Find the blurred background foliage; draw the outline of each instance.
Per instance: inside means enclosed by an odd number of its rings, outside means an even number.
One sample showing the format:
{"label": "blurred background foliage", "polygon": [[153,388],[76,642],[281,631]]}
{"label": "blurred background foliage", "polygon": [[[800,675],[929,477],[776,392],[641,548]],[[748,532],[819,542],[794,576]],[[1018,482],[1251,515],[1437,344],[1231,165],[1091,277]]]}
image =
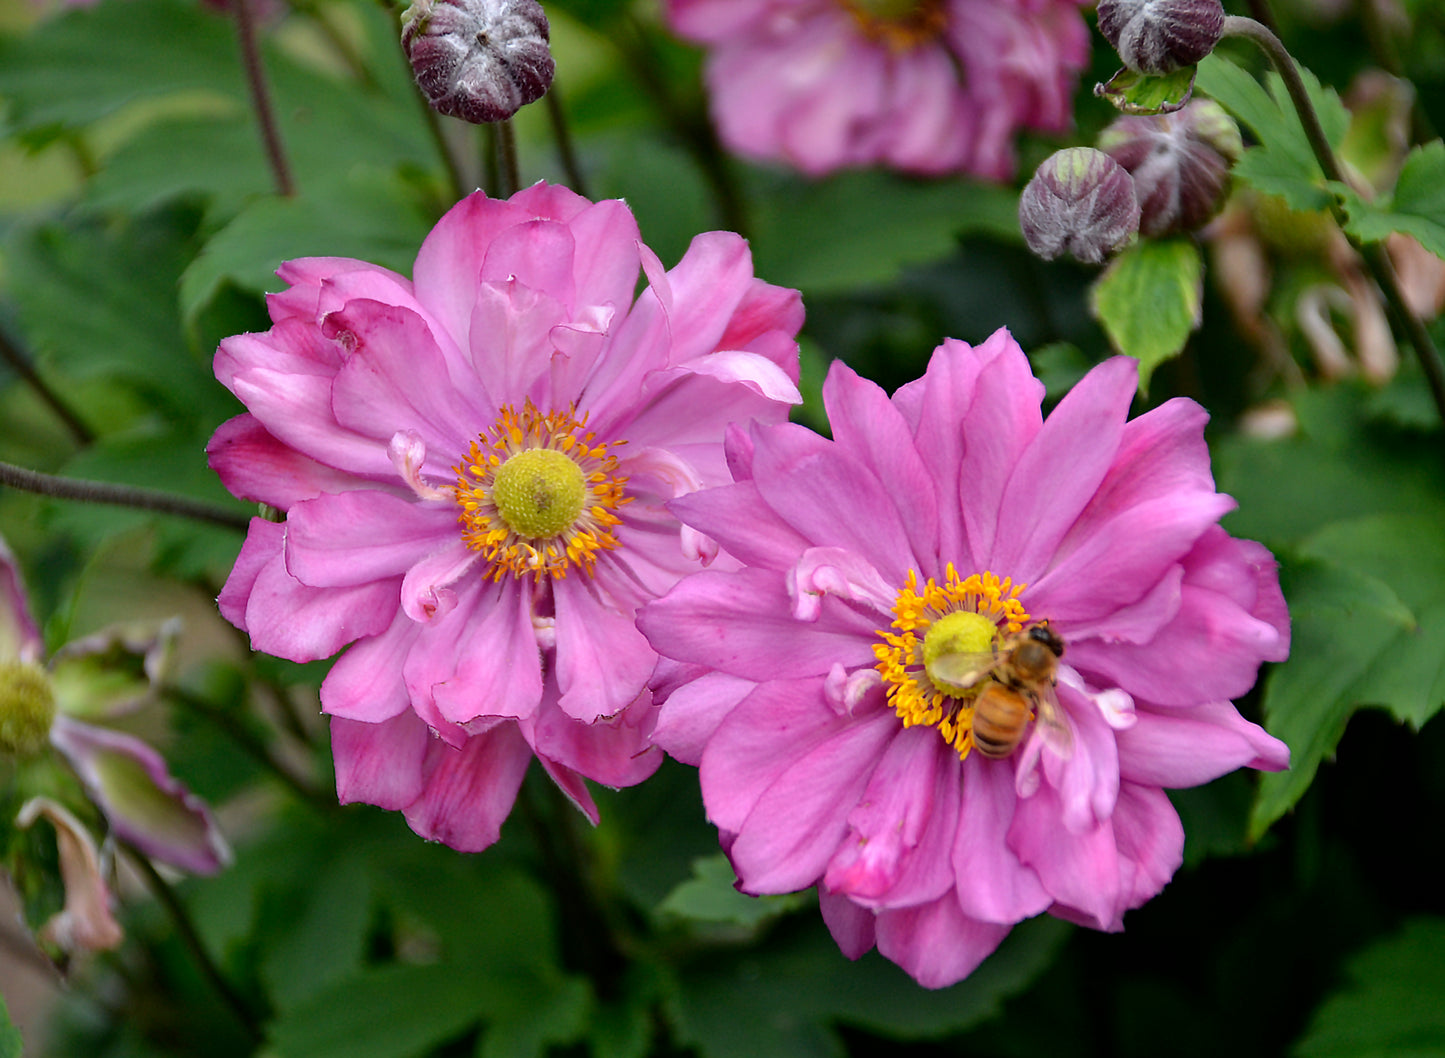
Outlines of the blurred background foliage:
{"label": "blurred background foliage", "polygon": [[[1445,898],[1434,850],[1445,805],[1445,649],[1445,434],[1413,362],[1383,373],[1321,360],[1298,308],[1305,291],[1342,279],[1325,214],[1302,212],[1246,186],[1206,238],[1202,322],[1181,355],[1158,366],[1136,412],[1182,393],[1207,406],[1219,486],[1240,501],[1225,527],[1277,553],[1294,621],[1294,653],[1240,706],[1292,745],[1294,769],[1281,775],[1238,774],[1173,796],[1188,833],[1185,868],[1114,937],[1043,919],[1023,925],[968,981],[928,993],[874,953],[849,964],[830,941],[809,895],[751,901],[735,893],[689,769],[671,764],[641,788],[598,795],[604,822],[591,831],[535,770],[498,846],[475,857],[424,844],[394,814],[334,804],[316,689],[326,669],[252,657],[212,604],[241,540],[227,529],[0,490],[0,531],[18,554],[52,646],[118,619],[184,617],[181,658],[155,731],[177,775],[219,807],[238,859],[226,874],[177,886],[204,946],[236,991],[247,1025],[199,972],[171,918],[131,879],[123,885],[125,946],[77,965],[36,1011],[8,990],[27,975],[54,985],[7,923],[0,1055],[20,1053],[12,1017],[26,1025],[27,1054],[116,1058],[267,1053],[285,1058],[695,1054],[708,1058],[963,1054],[1001,1056],[1300,1055],[1304,1058],[1445,1055]],[[194,0],[112,0],[70,11],[0,0],[0,336],[21,360],[0,361],[0,459],[48,472],[149,486],[248,512],[207,470],[202,449],[217,425],[241,409],[209,372],[219,338],[268,326],[261,298],[282,259],[346,254],[403,270],[453,195],[396,37],[394,11],[358,0],[308,0],[265,17],[265,55],[300,193],[276,197],[252,121],[229,19]],[[828,361],[840,357],[890,389],[917,376],[943,336],[975,342],[1008,325],[1055,399],[1111,349],[1089,306],[1093,270],[1029,256],[1016,230],[1017,188],[854,171],[816,182],[723,157],[707,127],[696,51],[669,38],[644,0],[548,0],[561,102],[590,197],[625,196],[649,245],[672,264],[697,232],[725,225],[749,235],[760,277],[804,291],[805,422],[824,429],[816,394]],[[1361,172],[1386,171],[1383,121],[1360,86],[1382,68],[1404,76],[1410,142],[1428,142],[1445,123],[1445,4],[1405,0],[1396,22],[1365,16],[1392,4],[1279,0],[1274,12],[1295,56],[1355,109],[1337,111],[1347,156]],[[523,182],[566,179],[545,105],[517,118]],[[1076,143],[1088,143],[1114,112],[1090,92],[1117,64],[1100,39],[1076,100]],[[1234,237],[1266,264],[1252,321],[1229,286]],[[29,361],[75,415],[67,424],[17,372]],[[1025,140],[1021,175],[1060,143]],[[1336,298],[1323,318],[1348,338],[1351,312]],[[485,144],[460,127],[446,132],[480,160]],[[0,812],[13,818],[15,791],[0,785]],[[1257,74],[1256,56],[1228,51]]]}

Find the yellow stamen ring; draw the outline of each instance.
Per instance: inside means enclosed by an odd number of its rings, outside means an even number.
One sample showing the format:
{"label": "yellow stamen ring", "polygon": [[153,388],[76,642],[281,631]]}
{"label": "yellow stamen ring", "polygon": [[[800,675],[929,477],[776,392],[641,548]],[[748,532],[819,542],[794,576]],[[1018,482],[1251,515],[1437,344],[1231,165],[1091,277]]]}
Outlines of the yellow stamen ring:
{"label": "yellow stamen ring", "polygon": [[576,418],[575,407],[543,414],[528,400],[519,414],[511,405],[501,408],[497,422],[474,442],[460,466],[452,468],[457,475],[455,493],[464,543],[491,563],[490,576],[499,582],[505,575],[562,578],[574,567],[591,576],[598,552],[620,547],[614,528],[622,523],[615,511],[630,500],[623,490],[628,478],[617,474],[618,459],[608,449],[625,442],[596,443],[595,433],[585,431],[586,417]]}
{"label": "yellow stamen ring", "polygon": [[894,53],[905,52],[940,36],[947,26],[947,17],[943,0],[837,0],[854,19],[865,36],[888,47]]}
{"label": "yellow stamen ring", "polygon": [[927,665],[944,653],[982,653],[994,647],[1003,635],[1020,632],[1031,619],[1017,598],[1027,585],[1012,586],[1011,580],[986,571],[961,580],[950,563],[941,586],[930,577],[920,591],[916,572],[912,570],[893,607],[892,631],[878,630],[881,641],[872,646],[889,702],[906,728],[921,724],[937,727],[944,740],[965,757],[971,748],[972,704],[986,681],[965,690],[940,686],[928,675]]}

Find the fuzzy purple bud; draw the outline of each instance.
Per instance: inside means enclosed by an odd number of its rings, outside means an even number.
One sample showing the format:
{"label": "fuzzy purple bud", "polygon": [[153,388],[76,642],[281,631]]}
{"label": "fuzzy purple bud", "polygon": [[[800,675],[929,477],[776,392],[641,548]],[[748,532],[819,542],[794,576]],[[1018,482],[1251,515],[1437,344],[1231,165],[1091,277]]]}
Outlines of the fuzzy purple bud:
{"label": "fuzzy purple bud", "polygon": [[1140,210],[1131,177],[1117,162],[1101,151],[1090,148],[1070,148],[1056,152],[1040,166],[1020,197],[1019,222],[1026,242],[1032,252],[1050,261],[1066,252],[1087,263],[1101,263],[1106,255],[1125,246],[1139,230]]}
{"label": "fuzzy purple bud", "polygon": [[1131,173],[1141,211],[1140,231],[1151,238],[1200,228],[1218,211],[1224,200],[1231,166],[1244,148],[1238,127],[1216,102],[1197,99],[1180,111],[1154,116],[1128,116],[1119,118],[1101,134],[1097,145]]}
{"label": "fuzzy purple bud", "polygon": [[1211,52],[1222,36],[1225,14],[1221,0],[1100,0],[1097,10],[1098,28],[1120,56],[1126,67],[1139,73],[1158,75],[1195,64]]}
{"label": "fuzzy purple bud", "polygon": [[402,41],[420,88],[436,111],[476,123],[501,121],[512,116],[520,107],[541,97],[551,84],[555,67],[549,47],[549,23],[538,0],[417,0],[403,15]]}

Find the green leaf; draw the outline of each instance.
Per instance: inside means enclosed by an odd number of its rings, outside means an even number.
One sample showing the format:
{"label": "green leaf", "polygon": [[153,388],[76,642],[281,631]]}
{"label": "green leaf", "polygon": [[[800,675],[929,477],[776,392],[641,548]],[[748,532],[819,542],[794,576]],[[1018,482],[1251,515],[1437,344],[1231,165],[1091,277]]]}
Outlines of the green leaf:
{"label": "green leaf", "polygon": [[1381,241],[1392,232],[1398,231],[1414,236],[1428,251],[1445,258],[1445,144],[1438,140],[1412,150],[1405,161],[1392,195],[1374,203],[1367,202],[1355,192],[1347,190],[1344,194],[1345,207],[1349,217],[1347,231],[1366,242]]}
{"label": "green leaf", "polygon": [[[1200,62],[1196,86],[1229,110],[1254,133],[1260,145],[1246,150],[1232,171],[1236,177],[1262,191],[1283,197],[1293,209],[1309,211],[1327,208],[1333,197],[1281,79],[1272,72],[1268,77],[1268,92],[1248,73],[1216,52]],[[1327,140],[1337,148],[1349,127],[1349,115],[1333,89],[1323,88],[1313,74],[1301,67],[1300,73]]]}
{"label": "green leaf", "polygon": [[1187,238],[1165,240],[1143,240],[1118,255],[1100,277],[1091,292],[1091,307],[1117,350],[1139,360],[1139,389],[1144,392],[1155,367],[1178,354],[1200,321],[1203,265],[1197,247]]}
{"label": "green leaf", "polygon": [[23,1040],[18,1029],[11,1020],[3,995],[0,995],[0,1058],[21,1058],[23,1051]]}
{"label": "green leaf", "polygon": [[982,184],[962,186],[955,182],[922,183],[876,171],[842,173],[819,182],[778,178],[770,185],[758,189],[752,242],[757,274],[776,284],[800,288],[809,295],[895,281],[903,267],[940,258],[954,249],[958,233],[985,232],[1018,242],[1017,193],[1011,189]]}
{"label": "green leaf", "polygon": [[1398,637],[1414,629],[1414,616],[1390,586],[1365,573],[1325,561],[1285,565],[1281,579],[1291,611],[1292,629],[1291,659],[1271,672],[1262,698],[1267,730],[1290,745],[1291,758],[1289,771],[1262,774],[1250,823],[1251,836],[1257,838],[1298,801],[1310,786],[1321,762],[1333,752],[1358,702],[1356,692],[1375,663]]}
{"label": "green leaf", "polygon": [[769,919],[788,912],[802,905],[806,899],[798,894],[779,896],[751,897],[738,892],[734,886],[735,875],[726,855],[719,853],[693,861],[693,877],[677,886],[660,904],[657,910],[683,918],[706,922],[729,923],[752,929]]}
{"label": "green leaf", "polygon": [[997,1014],[1004,999],[1022,990],[1051,962],[1070,927],[1044,916],[1016,927],[992,956],[964,981],[950,988],[933,991],[921,988],[900,969],[873,952],[852,963],[844,958],[818,919],[806,915],[779,928],[763,945],[732,953],[716,953],[681,972],[673,1005],[680,1041],[696,1046],[704,1058],[816,1058],[840,1056],[845,1052],[834,1026],[842,1021],[884,1035],[914,1039],[947,1035],[980,1023]]}
{"label": "green leaf", "polygon": [[282,1014],[271,1024],[270,1039],[277,1053],[285,1058],[408,1058],[454,1037],[477,1023],[485,1013],[487,991],[495,984],[471,968],[447,962],[425,965],[394,965],[348,977]]}
{"label": "green leaf", "polygon": [[211,238],[181,278],[181,306],[188,320],[207,304],[226,281],[257,293],[280,288],[274,272],[286,259],[314,256],[350,256],[409,274],[417,251],[435,218],[428,216],[406,185],[391,175],[357,166],[334,186],[309,188],[293,199],[268,197],[254,201]]}
{"label": "green leaf", "polygon": [[1445,953],[1445,918],[1431,917],[1410,919],[1399,933],[1370,947],[1348,963],[1349,984],[1331,996],[1316,1010],[1309,1028],[1292,1052],[1299,1058],[1440,1058],[1445,1055]]}
{"label": "green leaf", "polygon": [[8,119],[11,130],[26,131],[53,125],[83,127],[135,100],[191,91],[218,93],[243,101],[246,96],[232,25],[203,6],[180,0],[137,0],[123,5],[100,4],[87,8],[72,8],[26,35],[0,38],[0,93],[9,103]]}
{"label": "green leaf", "polygon": [[1107,83],[1095,86],[1095,95],[1106,99],[1124,114],[1150,115],[1174,112],[1184,107],[1191,98],[1196,78],[1196,67],[1188,65],[1163,76],[1147,75],[1123,68],[1116,72]]}
{"label": "green leaf", "polygon": [[588,1024],[593,1005],[591,988],[586,981],[575,977],[568,977],[547,986],[530,989],[508,1008],[508,1016],[497,1017],[485,1029],[476,1058],[542,1058],[550,1045],[568,1045],[580,1039]]}
{"label": "green leaf", "polygon": [[326,987],[354,973],[361,966],[372,910],[372,888],[366,863],[358,857],[345,855],[324,865],[300,891],[302,904],[297,915],[289,921],[288,926],[269,935],[258,970],[276,1009],[284,1011],[296,1007]]}

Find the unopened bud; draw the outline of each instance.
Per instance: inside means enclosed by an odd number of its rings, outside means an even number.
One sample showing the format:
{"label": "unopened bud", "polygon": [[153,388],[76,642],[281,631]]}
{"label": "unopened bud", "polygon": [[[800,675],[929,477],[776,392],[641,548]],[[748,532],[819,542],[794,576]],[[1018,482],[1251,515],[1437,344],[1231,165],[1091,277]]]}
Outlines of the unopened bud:
{"label": "unopened bud", "polygon": [[1222,35],[1225,15],[1221,0],[1100,0],[1097,10],[1098,25],[1102,34],[1116,50],[1127,68],[1140,73],[1158,75],[1196,64],[1213,50]]}
{"label": "unopened bud", "polygon": [[47,746],[56,711],[55,697],[48,673],[36,665],[22,662],[0,662],[0,755],[25,758],[34,756]]}
{"label": "unopened bud", "polygon": [[512,116],[520,107],[543,96],[552,82],[555,66],[549,47],[549,23],[538,0],[417,0],[403,15],[402,41],[420,88],[436,111],[476,123],[501,121]]}
{"label": "unopened bud", "polygon": [[1178,112],[1149,116],[1128,116],[1119,118],[1100,135],[1097,145],[1131,173],[1141,211],[1140,233],[1152,237],[1199,229],[1216,213],[1224,201],[1231,166],[1244,148],[1238,127],[1217,103],[1210,100],[1195,100]]}
{"label": "unopened bud", "polygon": [[1019,222],[1029,250],[1049,261],[1066,252],[1087,263],[1101,263],[1106,255],[1126,245],[1139,230],[1140,210],[1131,177],[1113,158],[1101,151],[1090,148],[1069,148],[1055,153],[1040,166],[1020,197]]}

